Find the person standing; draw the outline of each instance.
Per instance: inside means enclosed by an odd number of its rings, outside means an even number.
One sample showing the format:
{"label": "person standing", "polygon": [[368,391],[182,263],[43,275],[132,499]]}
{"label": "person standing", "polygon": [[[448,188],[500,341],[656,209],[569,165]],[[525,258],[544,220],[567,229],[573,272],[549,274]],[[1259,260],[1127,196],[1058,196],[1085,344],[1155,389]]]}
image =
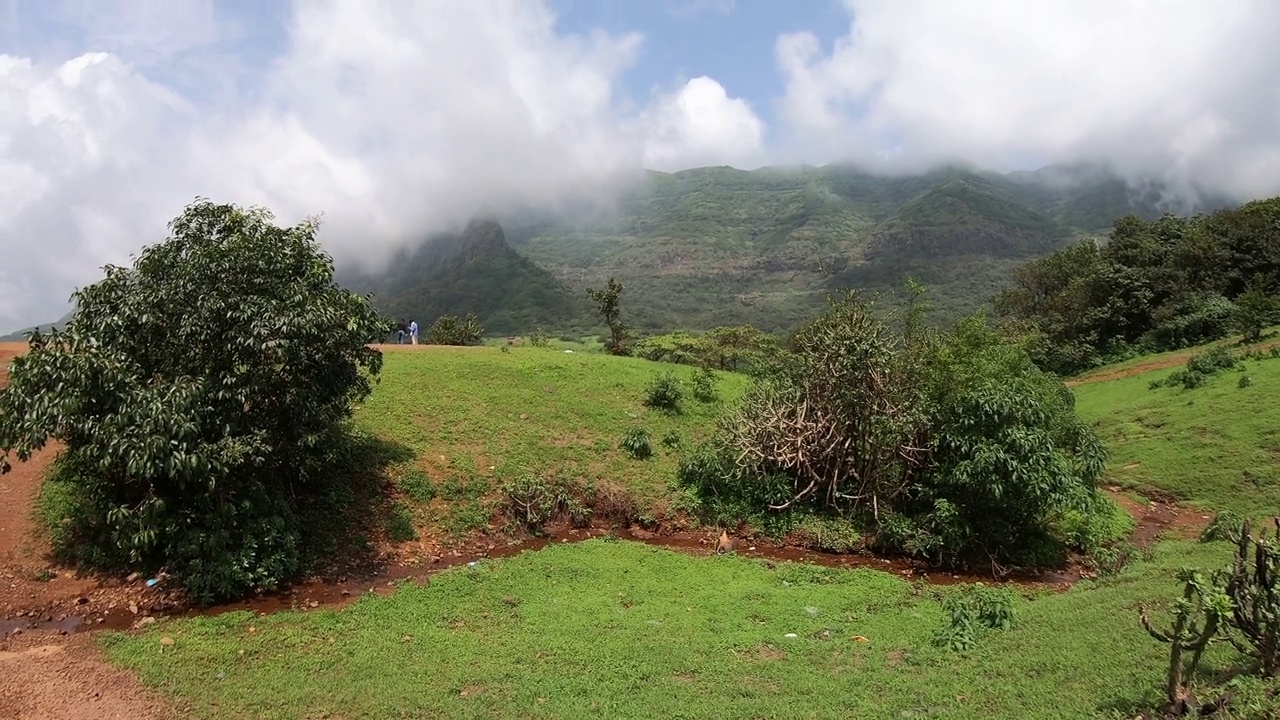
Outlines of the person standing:
{"label": "person standing", "polygon": [[414,320],[410,322],[409,329],[409,334],[413,345],[418,345],[419,328],[418,323]]}

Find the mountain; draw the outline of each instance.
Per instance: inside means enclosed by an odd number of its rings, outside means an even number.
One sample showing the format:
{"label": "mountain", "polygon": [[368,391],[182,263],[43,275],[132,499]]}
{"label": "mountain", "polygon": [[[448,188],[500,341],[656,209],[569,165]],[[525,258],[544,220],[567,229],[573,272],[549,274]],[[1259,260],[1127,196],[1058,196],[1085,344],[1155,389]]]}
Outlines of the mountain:
{"label": "mountain", "polygon": [[75,311],[73,310],[57,320],[52,322],[27,327],[9,334],[0,336],[0,342],[5,342],[26,341],[26,334],[37,328],[47,331],[52,328],[62,329],[70,321],[73,316]]}
{"label": "mountain", "polygon": [[384,314],[396,319],[417,320],[424,330],[441,315],[476,313],[488,334],[505,334],[531,331],[535,326],[563,327],[583,317],[588,309],[585,294],[580,290],[575,293],[545,270],[515,252],[507,242],[502,227],[492,219],[473,220],[461,233],[436,235],[411,252],[401,252],[393,261],[389,270],[376,274],[339,273],[338,282],[354,290],[373,293],[375,303]]}
{"label": "mountain", "polygon": [[612,216],[577,219],[512,215],[504,220],[514,249],[570,287],[599,286],[615,275],[625,286],[623,310],[640,329],[698,328],[747,322],[771,331],[789,328],[810,317],[830,291],[845,287],[900,293],[908,275],[927,284],[937,318],[945,320],[977,308],[1006,283],[1011,268],[1086,235],[1106,233],[1116,218],[1132,213],[1151,220],[1163,212],[1164,189],[1154,184],[1136,189],[1108,170],[1092,166],[1055,167],[1033,172],[1001,174],[953,166],[914,176],[887,177],[872,175],[849,166],[834,165],[817,168],[768,168],[752,171],[715,167],[649,175],[647,183],[624,196]]}
{"label": "mountain", "polygon": [[1174,207],[1165,203],[1173,195],[1157,183],[1133,185],[1101,166],[1077,165],[1003,174],[955,166],[911,176],[879,177],[846,165],[748,170],[709,166],[675,173],[650,172],[644,182],[622,194],[611,212],[554,213],[531,208],[474,224],[460,235],[435,238],[399,260],[384,275],[364,277],[352,287],[376,291],[378,305],[395,317],[412,315],[429,324],[440,313],[475,311],[489,332],[525,333],[538,323],[549,329],[594,329],[598,324],[583,300],[583,287],[602,287],[612,275],[624,283],[623,319],[645,332],[749,323],[770,331],[790,329],[815,314],[831,291],[847,287],[899,294],[909,276],[926,284],[935,320],[946,321],[980,306],[1007,284],[1011,269],[1084,236],[1105,234],[1117,218],[1131,213],[1150,220],[1168,209],[1182,213],[1225,206],[1221,201]]}

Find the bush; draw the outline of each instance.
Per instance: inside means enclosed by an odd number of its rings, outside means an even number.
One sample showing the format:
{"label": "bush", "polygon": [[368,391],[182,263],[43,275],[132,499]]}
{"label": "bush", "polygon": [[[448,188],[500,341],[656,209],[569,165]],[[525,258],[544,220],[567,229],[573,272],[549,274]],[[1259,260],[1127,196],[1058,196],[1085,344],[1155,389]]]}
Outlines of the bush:
{"label": "bush", "polygon": [[475,315],[470,313],[462,319],[452,315],[444,315],[437,319],[428,331],[426,338],[427,344],[440,345],[465,346],[479,344],[483,336],[483,329]]}
{"label": "bush", "polygon": [[522,475],[503,484],[501,488],[507,499],[507,513],[509,518],[524,527],[528,532],[541,533],[546,524],[562,514],[567,514],[576,525],[584,525],[591,512],[579,502],[570,487],[563,482],[535,477],[531,475]]}
{"label": "bush", "polygon": [[949,596],[943,605],[948,614],[948,623],[936,632],[933,641],[934,645],[957,651],[969,650],[975,646],[980,629],[997,630],[1008,630],[1014,628],[1016,617],[1012,594],[1006,590],[987,588],[976,588],[964,593]]}
{"label": "bush", "polygon": [[1147,386],[1151,389],[1180,386],[1188,390],[1201,387],[1212,377],[1226,370],[1240,367],[1239,358],[1229,349],[1223,346],[1219,346],[1193,356],[1189,358],[1184,369],[1173,373],[1162,381],[1153,381]]}
{"label": "bush", "polygon": [[645,392],[644,405],[670,413],[680,412],[680,403],[683,398],[683,390],[675,375],[668,371],[656,376],[650,383]]}
{"label": "bush", "polygon": [[275,227],[269,212],[198,200],[171,223],[168,240],[143,249],[131,268],[107,266],[105,279],[75,292],[76,314],[64,330],[31,337],[29,353],[12,362],[9,389],[0,392],[0,470],[7,470],[10,453],[23,459],[51,438],[65,443],[57,476],[69,523],[66,545],[86,565],[152,574],[163,568],[198,602],[212,602],[272,588],[302,570],[308,532],[321,530],[302,520],[302,509],[352,479],[337,470],[352,442],[347,423],[353,404],[368,395],[383,358],[371,347],[389,328],[367,299],[334,284],[332,264],[313,239],[318,225],[312,220],[292,228]]}
{"label": "bush", "polygon": [[618,446],[631,457],[638,460],[644,460],[652,456],[652,448],[648,432],[643,428],[632,428],[624,434]]}
{"label": "bush", "polygon": [[757,512],[818,511],[868,519],[881,547],[952,564],[977,561],[984,565],[1057,563],[1065,555],[1050,529],[1054,520],[1070,509],[1088,510],[1106,456],[1093,432],[1075,416],[1073,395],[1060,381],[1036,368],[1025,345],[1003,337],[978,314],[943,332],[924,330],[918,304],[886,314],[848,293],[792,337],[789,353],[753,382],[708,448],[718,462],[693,457],[681,468],[679,484],[702,494],[709,511],[722,511],[740,502]]}
{"label": "bush", "polygon": [[716,386],[717,378],[714,371],[710,367],[704,366],[696,371],[692,378],[692,393],[695,399],[701,402],[708,403],[716,401],[718,397]]}

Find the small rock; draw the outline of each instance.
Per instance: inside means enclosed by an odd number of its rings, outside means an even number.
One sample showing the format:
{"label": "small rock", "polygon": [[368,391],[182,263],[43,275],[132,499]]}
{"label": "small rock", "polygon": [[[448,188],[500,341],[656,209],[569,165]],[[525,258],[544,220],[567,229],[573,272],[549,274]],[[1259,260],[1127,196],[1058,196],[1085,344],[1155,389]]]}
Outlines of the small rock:
{"label": "small rock", "polygon": [[412,637],[408,635],[406,635],[402,637],[402,643],[408,643],[412,641]]}
{"label": "small rock", "polygon": [[796,638],[799,636],[795,633],[788,633],[784,635],[784,637],[789,638]]}
{"label": "small rock", "polygon": [[156,618],[152,616],[144,616],[137,621],[136,626],[141,627],[152,624],[156,623]]}
{"label": "small rock", "polygon": [[131,583],[136,582],[140,576],[138,572],[134,572],[126,577],[126,582]]}
{"label": "small rock", "polygon": [[314,608],[318,607],[319,603],[317,601],[313,600],[308,603],[309,608]]}
{"label": "small rock", "polygon": [[131,613],[136,615],[138,612],[138,606],[136,602],[129,602],[128,608]]}
{"label": "small rock", "polygon": [[87,597],[82,596],[78,598],[76,602],[81,605],[86,604],[89,602],[89,598]]}
{"label": "small rock", "polygon": [[164,646],[172,646],[175,642],[173,638],[167,636],[160,638],[160,644]]}

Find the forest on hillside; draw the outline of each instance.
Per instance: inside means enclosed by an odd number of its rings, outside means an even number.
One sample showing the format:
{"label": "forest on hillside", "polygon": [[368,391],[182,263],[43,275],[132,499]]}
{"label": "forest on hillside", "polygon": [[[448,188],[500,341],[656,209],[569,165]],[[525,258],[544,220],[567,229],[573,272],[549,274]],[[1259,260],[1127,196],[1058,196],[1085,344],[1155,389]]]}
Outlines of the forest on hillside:
{"label": "forest on hillside", "polygon": [[1065,375],[1137,355],[1191,346],[1237,332],[1254,337],[1277,318],[1277,280],[1280,276],[1280,198],[1272,198],[1206,214],[1183,216],[1168,214],[1150,221],[1131,215],[1118,219],[1112,232],[1102,241],[1084,240],[1016,268],[1011,286],[995,299],[998,315],[1036,336],[1036,359],[1041,366]]}

